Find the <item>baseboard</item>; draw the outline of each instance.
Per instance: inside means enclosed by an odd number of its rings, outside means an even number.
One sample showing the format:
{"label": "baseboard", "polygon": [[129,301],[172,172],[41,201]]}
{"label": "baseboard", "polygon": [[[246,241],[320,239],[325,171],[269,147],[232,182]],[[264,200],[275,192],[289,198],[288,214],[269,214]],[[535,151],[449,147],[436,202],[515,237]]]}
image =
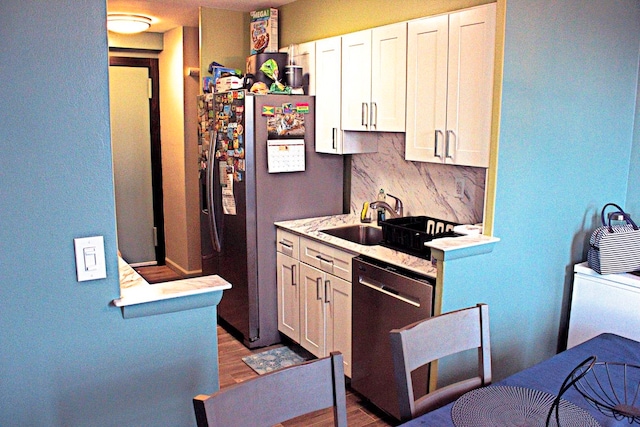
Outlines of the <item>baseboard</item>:
{"label": "baseboard", "polygon": [[154,261],[147,261],[149,262],[145,262],[133,263],[129,264],[132,268],[143,267],[156,266],[158,262]]}
{"label": "baseboard", "polygon": [[202,271],[201,269],[197,270],[191,270],[191,271],[183,269],[183,268],[168,258],[165,258],[165,261],[166,265],[177,273],[183,276],[188,277],[195,277],[200,276],[202,275]]}

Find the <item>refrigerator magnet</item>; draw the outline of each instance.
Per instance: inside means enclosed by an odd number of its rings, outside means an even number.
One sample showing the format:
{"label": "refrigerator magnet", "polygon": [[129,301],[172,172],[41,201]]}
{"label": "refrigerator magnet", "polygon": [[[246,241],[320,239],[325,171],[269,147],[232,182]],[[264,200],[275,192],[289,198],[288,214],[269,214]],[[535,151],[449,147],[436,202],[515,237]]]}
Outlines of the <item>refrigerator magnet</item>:
{"label": "refrigerator magnet", "polygon": [[263,106],[262,111],[262,116],[273,116],[275,113],[275,107],[271,106]]}
{"label": "refrigerator magnet", "polygon": [[298,103],[300,104],[296,104],[296,109],[298,113],[303,114],[308,114],[309,112],[309,104],[307,103]]}

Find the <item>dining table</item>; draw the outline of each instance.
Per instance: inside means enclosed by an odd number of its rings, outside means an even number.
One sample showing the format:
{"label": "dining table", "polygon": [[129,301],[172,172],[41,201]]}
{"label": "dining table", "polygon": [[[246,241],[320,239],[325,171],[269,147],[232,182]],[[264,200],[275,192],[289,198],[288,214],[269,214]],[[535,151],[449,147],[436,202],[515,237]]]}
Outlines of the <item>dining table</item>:
{"label": "dining table", "polygon": [[[481,406],[492,407],[494,411],[509,412],[513,408],[505,408],[477,400],[485,396],[495,395],[498,391],[515,390],[557,396],[565,380],[577,366],[592,356],[596,356],[596,362],[604,368],[615,364],[640,365],[640,342],[610,333],[604,333],[557,354],[552,357],[485,387],[483,391],[473,391],[462,396],[456,401],[402,424],[402,427],[415,427],[420,426],[443,427],[451,426],[458,427],[472,425],[479,427],[486,426],[513,425],[539,425],[544,426],[545,422],[529,424],[525,422],[520,424],[507,420],[503,422],[487,421]],[[572,407],[582,408],[575,410],[582,413],[586,412],[596,421],[595,425],[579,422],[561,424],[575,425],[628,426],[633,425],[625,418],[617,419],[610,414],[605,414],[590,402],[572,385],[560,396]],[[474,393],[479,398],[474,402],[469,402],[470,393]],[[621,378],[615,378],[612,382],[616,385],[621,384]],[[471,421],[459,414],[466,410]],[[608,386],[604,380],[602,386]],[[504,400],[510,403],[510,398]],[[556,425],[554,420],[550,425]],[[639,402],[635,402],[636,409]]]}

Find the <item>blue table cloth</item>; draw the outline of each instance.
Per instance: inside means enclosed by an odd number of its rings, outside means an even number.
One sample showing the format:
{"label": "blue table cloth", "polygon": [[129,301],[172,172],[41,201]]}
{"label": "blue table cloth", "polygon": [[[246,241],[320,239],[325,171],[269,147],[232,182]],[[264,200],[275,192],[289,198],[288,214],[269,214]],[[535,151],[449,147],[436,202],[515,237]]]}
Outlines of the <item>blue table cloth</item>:
{"label": "blue table cloth", "polygon": [[[564,380],[576,366],[590,356],[595,355],[598,362],[616,362],[640,365],[640,342],[635,341],[612,334],[602,334],[557,355],[549,359],[493,384],[503,386],[515,386],[531,388],[557,395]],[[451,409],[454,403],[452,403],[443,407],[403,424],[402,427],[415,427],[420,426],[441,427],[454,426],[451,415]],[[631,426],[627,420],[618,421],[603,414],[588,403],[572,386],[562,397],[564,399],[588,411],[603,427],[616,426]]]}

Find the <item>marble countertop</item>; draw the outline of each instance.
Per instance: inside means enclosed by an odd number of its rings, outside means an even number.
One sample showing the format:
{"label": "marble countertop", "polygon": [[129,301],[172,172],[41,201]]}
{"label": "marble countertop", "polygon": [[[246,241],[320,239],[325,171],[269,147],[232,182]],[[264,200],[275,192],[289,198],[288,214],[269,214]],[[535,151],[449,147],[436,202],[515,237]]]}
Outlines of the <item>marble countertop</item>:
{"label": "marble countertop", "polygon": [[231,288],[231,284],[220,277],[216,275],[197,277],[154,284],[150,284],[143,278],[129,265],[119,256],[119,263],[120,289],[121,297],[112,301],[115,306],[121,307],[152,302],[219,291]]}
{"label": "marble countertop", "polygon": [[[373,227],[378,227],[375,223],[361,224],[359,216],[348,214],[338,215],[276,222],[275,225],[282,228],[300,235],[312,238],[342,249],[383,261],[435,278],[437,274],[437,269],[431,261],[378,245],[370,246],[361,245],[320,232],[320,230],[344,226],[360,224]],[[425,246],[431,247],[433,251],[439,251],[444,255],[444,259],[451,259],[489,252],[494,244],[500,240],[498,238],[477,234],[464,236],[436,239],[426,243]]]}
{"label": "marble countertop", "polygon": [[[315,239],[344,250],[363,255],[411,270],[427,276],[435,278],[437,274],[437,270],[431,261],[378,245],[370,246],[361,245],[320,232],[320,230],[351,225],[361,224],[359,216],[348,214],[339,215],[284,221],[276,222],[275,225],[279,227],[303,236]],[[375,223],[363,224],[364,225],[379,228]]]}

